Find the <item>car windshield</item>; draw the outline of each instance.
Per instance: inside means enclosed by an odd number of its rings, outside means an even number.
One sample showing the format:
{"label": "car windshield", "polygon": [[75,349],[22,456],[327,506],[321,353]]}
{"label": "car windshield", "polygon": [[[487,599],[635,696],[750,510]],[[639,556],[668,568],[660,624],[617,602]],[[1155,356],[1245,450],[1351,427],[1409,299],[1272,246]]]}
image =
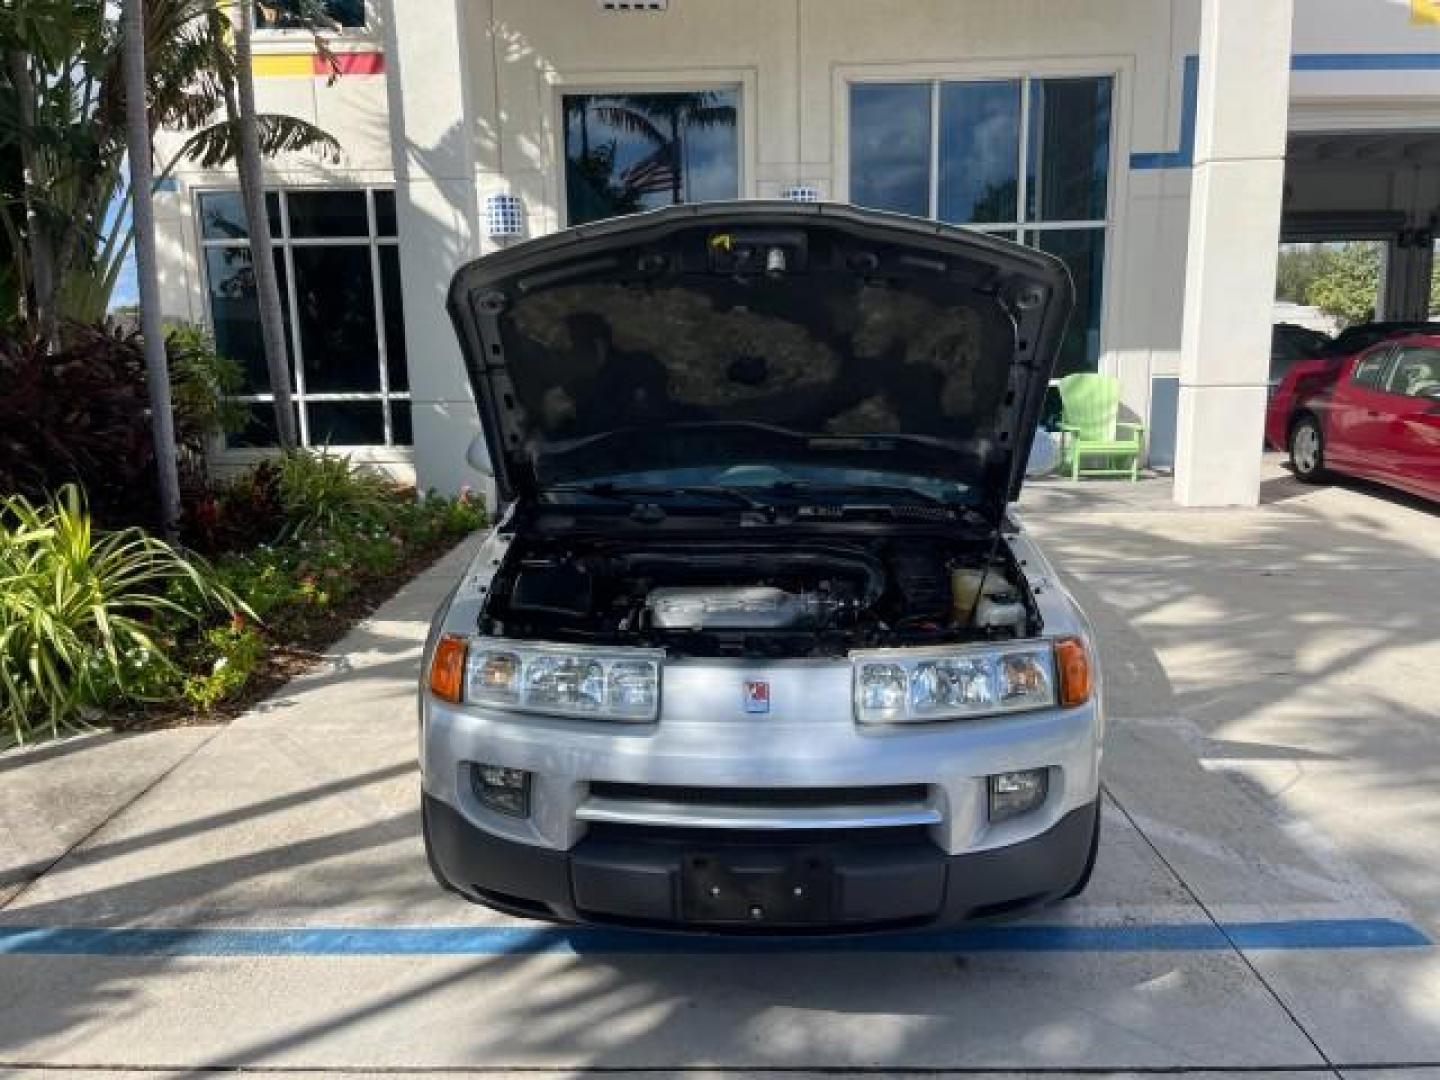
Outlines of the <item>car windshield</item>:
{"label": "car windshield", "polygon": [[[894,499],[898,493],[912,492],[916,502],[940,501],[958,506],[974,505],[979,493],[962,483],[884,470],[827,468],[789,464],[782,466],[758,462],[751,464],[690,467],[632,472],[595,478],[592,484],[616,490],[676,491],[677,497],[685,498],[685,489],[736,489],[759,496],[768,494],[825,501],[857,498],[872,494]],[[551,492],[582,491],[589,485],[562,485]]]}

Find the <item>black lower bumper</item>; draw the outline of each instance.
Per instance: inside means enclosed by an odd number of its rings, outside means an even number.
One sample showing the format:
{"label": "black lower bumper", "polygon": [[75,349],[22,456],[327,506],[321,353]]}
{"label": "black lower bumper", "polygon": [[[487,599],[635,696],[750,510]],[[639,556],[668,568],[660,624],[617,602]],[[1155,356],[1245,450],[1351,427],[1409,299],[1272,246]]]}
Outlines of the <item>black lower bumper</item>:
{"label": "black lower bumper", "polygon": [[835,932],[948,924],[1015,913],[1064,896],[1084,875],[1098,812],[1098,801],[1072,811],[1042,835],[1006,848],[949,857],[924,838],[853,835],[817,839],[705,836],[659,832],[638,837],[590,834],[570,851],[557,851],[500,839],[470,824],[448,805],[426,796],[423,805],[425,839],[432,869],[440,883],[473,900],[528,917],[702,931]]}

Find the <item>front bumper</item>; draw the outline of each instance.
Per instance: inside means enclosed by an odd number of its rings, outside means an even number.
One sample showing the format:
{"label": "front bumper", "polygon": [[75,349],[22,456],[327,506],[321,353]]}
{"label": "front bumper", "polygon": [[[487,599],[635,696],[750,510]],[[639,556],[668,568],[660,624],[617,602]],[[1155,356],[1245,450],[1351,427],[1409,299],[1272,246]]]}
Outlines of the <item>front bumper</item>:
{"label": "front bumper", "polygon": [[[1097,798],[1103,722],[1098,699],[1082,706],[953,723],[863,727],[852,720],[850,668],[775,662],[758,671],[771,685],[772,713],[758,716],[741,712],[741,682],[757,671],[723,664],[667,664],[663,719],[655,724],[623,724],[518,716],[474,706],[454,706],[424,695],[421,751],[424,792],[455,809],[470,823],[497,837],[561,851],[574,849],[597,823],[713,829],[838,829],[923,826],[942,853],[956,855],[1014,845],[1054,827],[1065,814]],[[986,776],[1043,767],[1051,769],[1048,799],[1039,810],[997,824],[988,819]],[[471,780],[475,762],[529,771],[533,778],[530,814],[523,819],[495,813],[476,800]],[[775,792],[798,788],[832,792],[835,798],[779,813],[743,796],[725,806],[699,805],[687,794],[699,788]],[[852,794],[873,794],[876,787],[924,789],[912,795],[854,805]]]}
{"label": "front bumper", "polygon": [[748,833],[709,835],[660,830],[651,838],[627,832],[622,840],[594,831],[567,852],[504,839],[472,825],[448,804],[427,795],[423,802],[425,836],[431,867],[441,883],[472,899],[520,916],[683,930],[797,932],[850,931],[946,924],[1011,914],[1064,896],[1084,875],[1096,824],[1099,799],[1070,811],[1045,832],[1010,846],[950,856],[927,840],[881,832],[772,837]]}
{"label": "front bumper", "polygon": [[[539,917],[686,928],[842,929],[942,923],[1005,913],[1063,895],[1083,876],[1095,820],[1104,721],[1099,694],[1087,704],[956,723],[866,726],[853,722],[851,667],[828,662],[772,661],[761,666],[721,661],[667,663],[662,720],[653,724],[622,724],[517,715],[480,707],[450,705],[422,692],[421,764],[430,855],[438,879],[467,896],[515,913]],[[996,822],[988,813],[987,778],[1004,772],[1046,768],[1048,795],[1036,809]],[[511,817],[486,804],[474,786],[478,762],[530,773],[527,814]],[[742,682],[753,677],[768,681],[772,712],[752,716],[743,710]]]}

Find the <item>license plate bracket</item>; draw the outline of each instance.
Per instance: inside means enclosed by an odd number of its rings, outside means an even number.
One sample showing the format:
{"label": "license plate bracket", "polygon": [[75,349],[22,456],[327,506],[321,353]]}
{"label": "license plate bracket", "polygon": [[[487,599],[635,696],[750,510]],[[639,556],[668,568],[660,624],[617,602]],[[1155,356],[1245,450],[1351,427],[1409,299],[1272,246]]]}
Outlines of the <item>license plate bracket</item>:
{"label": "license plate bracket", "polygon": [[767,926],[784,925],[799,926],[827,922],[832,914],[834,870],[828,859],[813,853],[783,851],[731,853],[722,850],[687,853],[682,860],[681,885],[682,919],[697,923]]}

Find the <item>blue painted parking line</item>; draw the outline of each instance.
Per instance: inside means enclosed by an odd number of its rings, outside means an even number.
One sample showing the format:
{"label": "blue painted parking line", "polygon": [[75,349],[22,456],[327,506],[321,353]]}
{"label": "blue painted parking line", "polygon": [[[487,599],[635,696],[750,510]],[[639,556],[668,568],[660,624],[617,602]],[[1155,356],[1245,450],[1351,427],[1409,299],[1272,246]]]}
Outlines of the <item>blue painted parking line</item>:
{"label": "blue painted parking line", "polygon": [[545,954],[887,953],[1224,951],[1233,944],[1243,949],[1275,950],[1391,949],[1428,947],[1432,941],[1414,926],[1390,919],[1332,919],[1232,923],[1221,928],[1209,923],[1110,926],[994,925],[955,930],[843,937],[773,937],[668,935],[605,928],[541,926],[411,928],[189,929],[0,927],[0,956],[224,957],[229,956],[476,956]]}

